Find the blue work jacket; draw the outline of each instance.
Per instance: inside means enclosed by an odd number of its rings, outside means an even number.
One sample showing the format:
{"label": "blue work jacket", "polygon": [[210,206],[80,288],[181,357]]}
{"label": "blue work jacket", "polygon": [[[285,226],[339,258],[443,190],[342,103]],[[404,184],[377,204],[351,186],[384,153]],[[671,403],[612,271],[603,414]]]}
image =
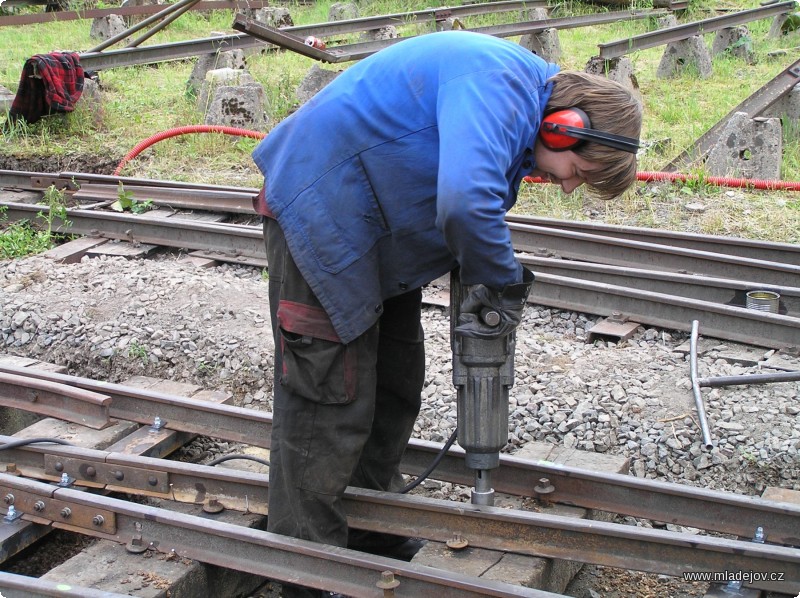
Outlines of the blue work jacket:
{"label": "blue work jacket", "polygon": [[559,70],[516,43],[486,35],[462,31],[433,33],[403,40],[351,66],[266,136],[252,154],[265,178],[265,199],[285,234],[293,259],[329,316],[342,342],[348,343],[364,332],[381,316],[383,300],[429,283],[459,265],[462,283],[500,287],[521,281],[521,268],[515,257],[504,214],[514,205],[521,179],[534,168],[533,147],[551,87],[547,80]]}

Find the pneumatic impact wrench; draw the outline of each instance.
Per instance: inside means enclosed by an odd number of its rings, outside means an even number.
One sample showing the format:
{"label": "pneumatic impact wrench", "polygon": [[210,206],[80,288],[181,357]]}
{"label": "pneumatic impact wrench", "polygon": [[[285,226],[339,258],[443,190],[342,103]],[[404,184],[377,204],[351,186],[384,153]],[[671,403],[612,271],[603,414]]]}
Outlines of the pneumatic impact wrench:
{"label": "pneumatic impact wrench", "polygon": [[[491,483],[491,470],[499,466],[499,453],[508,441],[509,392],[514,380],[514,364],[515,332],[496,339],[489,340],[467,337],[454,333],[465,291],[460,281],[458,270],[451,272],[450,289],[451,342],[453,354],[453,382],[457,392],[457,431],[458,444],[464,449],[466,466],[475,471],[475,484],[471,496],[472,504],[493,506],[494,502],[494,490]],[[480,315],[486,324],[492,325],[497,313],[486,310]]]}

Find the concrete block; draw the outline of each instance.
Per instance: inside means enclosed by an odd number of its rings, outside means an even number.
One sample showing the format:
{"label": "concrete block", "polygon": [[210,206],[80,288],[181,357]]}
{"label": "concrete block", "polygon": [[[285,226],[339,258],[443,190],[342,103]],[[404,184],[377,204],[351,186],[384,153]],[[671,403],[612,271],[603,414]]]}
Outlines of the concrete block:
{"label": "concrete block", "polygon": [[222,86],[217,88],[204,120],[205,124],[235,127],[247,129],[260,130],[265,128],[268,120],[265,108],[267,102],[263,87],[260,84],[240,86]]}
{"label": "concrete block", "polygon": [[642,95],[639,88],[638,81],[634,73],[633,63],[628,57],[625,56],[607,60],[597,57],[590,58],[584,70],[588,73],[604,76],[622,85],[632,92],[639,102],[643,103]]}
{"label": "concrete block", "polygon": [[226,68],[227,69],[242,70],[246,69],[246,59],[242,50],[231,50],[218,52],[211,54],[200,55],[196,61],[187,83],[187,92],[193,95],[197,95],[209,71]]}
{"label": "concrete block", "polygon": [[283,27],[294,26],[292,17],[288,8],[282,7],[267,7],[255,9],[250,8],[240,11],[244,16],[250,19],[274,28],[279,28]]}
{"label": "concrete block", "polygon": [[746,26],[738,26],[722,29],[717,31],[712,44],[711,56],[716,56],[722,54],[727,54],[745,61],[749,64],[755,64],[756,60],[751,34]]}
{"label": "concrete block", "polygon": [[660,61],[657,71],[657,78],[674,78],[690,69],[694,69],[700,78],[709,78],[712,74],[712,62],[710,52],[704,41],[702,36],[691,36],[691,37],[668,44]]}
{"label": "concrete block", "polygon": [[254,78],[245,70],[229,67],[222,67],[207,71],[198,91],[197,100],[197,105],[199,110],[206,112],[214,96],[215,89],[220,86],[236,86],[253,85],[257,84]]}
{"label": "concrete block", "polygon": [[314,63],[296,90],[296,97],[301,104],[305,103],[318,92],[337,77],[341,71],[333,71],[322,68],[318,65]]}
{"label": "concrete block", "polygon": [[786,141],[795,140],[800,139],[800,82],[786,94],[781,97],[771,106],[759,116],[769,118],[780,118],[782,122],[784,139]]}
{"label": "concrete block", "polygon": [[[533,52],[549,62],[559,63],[561,55],[561,47],[557,29],[551,28],[540,33],[523,35],[520,39],[519,44]],[[528,20],[539,20],[544,21],[548,19],[548,11],[544,8],[537,8],[527,11]]]}
{"label": "concrete block", "polygon": [[362,36],[362,41],[380,41],[399,38],[400,36],[395,26],[391,25],[366,31]]}
{"label": "concrete block", "polygon": [[354,3],[350,2],[345,3],[343,2],[336,2],[330,5],[328,16],[328,21],[337,21],[355,19],[360,17],[358,6]]}
{"label": "concrete block", "polygon": [[705,164],[710,175],[776,180],[780,179],[782,155],[782,132],[780,120],[775,118],[758,118],[752,119],[745,113],[735,113],[729,120],[719,137],[718,141],[710,151]]}
{"label": "concrete block", "polygon": [[128,28],[126,23],[122,16],[114,14],[93,19],[90,29],[90,38],[100,41],[104,41],[122,33]]}
{"label": "concrete block", "polygon": [[4,111],[9,110],[12,104],[16,94],[0,84],[0,113]]}

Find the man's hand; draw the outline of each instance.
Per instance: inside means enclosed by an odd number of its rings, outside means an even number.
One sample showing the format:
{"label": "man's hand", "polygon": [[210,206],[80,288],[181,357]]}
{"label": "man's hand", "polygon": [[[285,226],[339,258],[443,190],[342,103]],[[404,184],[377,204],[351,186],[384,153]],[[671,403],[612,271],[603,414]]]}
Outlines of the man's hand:
{"label": "man's hand", "polygon": [[[509,285],[498,291],[482,285],[475,285],[463,301],[460,308],[461,311],[455,332],[464,336],[489,340],[502,337],[512,332],[521,321],[523,310],[534,279],[534,274],[523,266],[523,282]],[[495,312],[499,318],[499,322],[495,325],[491,325],[483,320],[482,314]]]}

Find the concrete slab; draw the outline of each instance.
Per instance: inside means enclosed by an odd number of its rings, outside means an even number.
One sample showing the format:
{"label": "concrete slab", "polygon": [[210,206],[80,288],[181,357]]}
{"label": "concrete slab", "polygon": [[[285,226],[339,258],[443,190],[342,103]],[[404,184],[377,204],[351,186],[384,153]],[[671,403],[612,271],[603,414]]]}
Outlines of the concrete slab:
{"label": "concrete slab", "polygon": [[51,249],[44,253],[44,256],[60,263],[70,264],[79,262],[88,251],[106,243],[107,239],[92,237],[80,237]]}
{"label": "concrete slab", "polygon": [[[451,550],[445,543],[429,542],[413,559],[414,563],[452,571],[562,594],[571,580],[583,566],[581,562],[537,557],[471,547],[460,550]],[[627,473],[630,461],[624,457],[577,450],[551,444],[533,442],[526,445],[514,453],[514,457],[538,461],[545,461],[588,470],[612,473]],[[594,520],[610,521],[614,514],[565,505],[541,505],[541,510],[554,515]],[[495,496],[495,506],[523,509],[526,501],[519,497],[499,494]]]}

